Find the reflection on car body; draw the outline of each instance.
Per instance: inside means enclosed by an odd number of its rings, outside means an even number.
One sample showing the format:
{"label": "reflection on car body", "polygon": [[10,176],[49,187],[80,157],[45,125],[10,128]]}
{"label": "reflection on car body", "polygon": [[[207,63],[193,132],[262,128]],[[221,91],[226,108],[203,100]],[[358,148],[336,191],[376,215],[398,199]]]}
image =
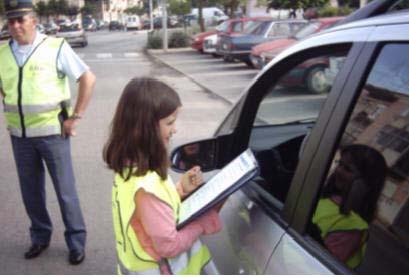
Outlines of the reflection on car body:
{"label": "reflection on car body", "polygon": [[[210,150],[207,161],[204,155],[207,170],[219,170],[248,147],[252,149],[260,165],[260,175],[239,191],[229,197],[220,214],[225,228],[221,233],[204,239],[212,254],[214,263],[213,274],[409,274],[409,91],[408,87],[409,57],[409,36],[406,31],[409,24],[409,11],[401,11],[341,25],[297,43],[279,54],[259,73],[216,131],[214,138],[190,143],[202,145],[214,145]],[[341,226],[329,224],[329,228],[319,227],[321,239],[317,238],[312,230],[313,217],[319,216],[318,205],[341,149],[349,145],[363,145],[377,150],[384,158],[388,168],[383,189],[375,207],[370,208],[375,217],[366,224],[347,223]],[[338,250],[346,252],[345,259],[336,255],[325,242],[327,229],[337,231],[341,229],[349,231],[359,229],[359,237],[366,246],[359,259],[353,263],[347,262],[355,253],[341,243]],[[327,86],[327,93],[311,94],[307,86],[288,86],[290,72],[301,67],[306,68],[322,60],[327,68],[321,72]],[[354,208],[347,212],[341,211],[337,216],[341,219],[359,211]],[[382,2],[393,6],[393,1],[375,0],[369,8]],[[172,157],[181,156],[182,147],[173,150]],[[180,161],[172,167],[182,170]],[[365,186],[373,186],[370,181]]]}

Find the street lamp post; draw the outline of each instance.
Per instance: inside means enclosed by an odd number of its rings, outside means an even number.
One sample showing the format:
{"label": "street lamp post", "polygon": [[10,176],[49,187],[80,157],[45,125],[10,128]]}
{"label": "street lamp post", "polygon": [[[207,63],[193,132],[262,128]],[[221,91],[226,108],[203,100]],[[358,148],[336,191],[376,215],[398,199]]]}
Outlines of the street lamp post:
{"label": "street lamp post", "polygon": [[150,31],[153,31],[154,27],[153,29],[153,13],[152,0],[149,0],[149,6],[150,22]]}
{"label": "street lamp post", "polygon": [[168,50],[168,39],[167,18],[167,2],[166,0],[162,0],[162,20],[163,38],[163,50],[166,51]]}

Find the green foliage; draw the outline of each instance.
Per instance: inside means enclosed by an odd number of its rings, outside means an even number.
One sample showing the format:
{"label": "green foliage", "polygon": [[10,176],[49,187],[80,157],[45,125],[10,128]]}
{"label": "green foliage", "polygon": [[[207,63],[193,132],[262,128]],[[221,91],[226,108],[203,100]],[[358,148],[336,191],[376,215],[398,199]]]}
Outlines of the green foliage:
{"label": "green foliage", "polygon": [[318,13],[319,17],[323,17],[342,16],[348,15],[353,11],[350,7],[346,6],[341,7],[337,8],[338,7],[332,7],[328,5],[327,5],[320,9],[319,9]]}
{"label": "green foliage", "polygon": [[41,1],[37,3],[34,8],[37,15],[41,18],[41,17],[50,15],[50,11],[47,4],[43,1]]}
{"label": "green foliage", "polygon": [[176,15],[180,15],[189,14],[191,10],[191,2],[186,0],[169,0],[169,10],[171,14]]}
{"label": "green foliage", "polygon": [[299,9],[301,8],[306,9],[312,7],[322,7],[326,5],[329,1],[330,0],[271,0],[270,2],[269,0],[268,8],[277,9]]}
{"label": "green foliage", "polygon": [[144,13],[145,15],[145,8],[141,6],[131,6],[133,7],[129,7],[123,11],[127,14],[135,14],[139,16],[143,15]]}
{"label": "green foliage", "polygon": [[4,0],[0,0],[0,15],[3,15],[5,11],[4,8]]}
{"label": "green foliage", "polygon": [[163,47],[162,41],[162,37],[161,36],[156,34],[157,35],[150,35],[148,36],[147,47],[149,49],[159,49]]}
{"label": "green foliage", "polygon": [[176,31],[176,32],[171,33],[169,40],[169,48],[176,48],[185,47],[189,46],[190,39],[188,35],[185,33],[180,31]]}
{"label": "green foliage", "polygon": [[81,14],[84,15],[95,15],[96,13],[96,5],[92,3],[87,2],[86,1],[84,5],[80,10]]}

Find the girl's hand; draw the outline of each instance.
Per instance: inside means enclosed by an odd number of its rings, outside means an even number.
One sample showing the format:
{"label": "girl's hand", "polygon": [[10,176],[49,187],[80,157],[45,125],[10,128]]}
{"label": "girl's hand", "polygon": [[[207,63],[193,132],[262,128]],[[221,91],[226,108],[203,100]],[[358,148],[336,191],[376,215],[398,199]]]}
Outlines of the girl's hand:
{"label": "girl's hand", "polygon": [[203,175],[201,170],[199,166],[195,166],[184,174],[182,177],[180,182],[182,186],[183,192],[188,194],[195,190],[198,187],[203,183]]}

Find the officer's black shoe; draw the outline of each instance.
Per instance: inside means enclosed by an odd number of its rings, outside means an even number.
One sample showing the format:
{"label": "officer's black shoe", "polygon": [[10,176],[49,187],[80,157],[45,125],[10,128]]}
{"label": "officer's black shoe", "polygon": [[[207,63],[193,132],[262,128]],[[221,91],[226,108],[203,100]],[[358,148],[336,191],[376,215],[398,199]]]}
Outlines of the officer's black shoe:
{"label": "officer's black shoe", "polygon": [[44,250],[48,248],[49,244],[42,245],[38,244],[33,244],[30,248],[24,255],[25,259],[31,259],[36,257],[40,255]]}
{"label": "officer's black shoe", "polygon": [[85,252],[83,251],[72,250],[69,254],[69,260],[70,264],[74,265],[78,265],[78,264],[82,263],[85,258]]}

